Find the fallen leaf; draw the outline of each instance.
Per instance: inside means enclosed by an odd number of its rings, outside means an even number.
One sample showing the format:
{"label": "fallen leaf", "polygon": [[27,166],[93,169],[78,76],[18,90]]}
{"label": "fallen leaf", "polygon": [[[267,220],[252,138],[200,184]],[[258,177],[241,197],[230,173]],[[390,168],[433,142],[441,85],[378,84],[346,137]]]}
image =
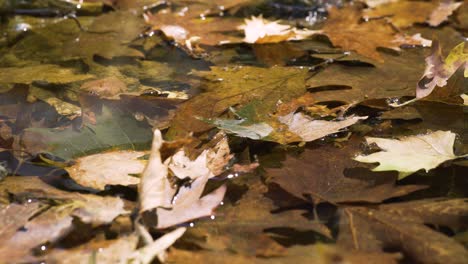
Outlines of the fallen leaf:
{"label": "fallen leaf", "polygon": [[141,123],[132,116],[124,113],[120,109],[104,106],[101,113],[96,116],[96,124],[88,124],[79,130],[72,127],[67,127],[63,129],[51,128],[29,128],[25,130],[21,138],[21,144],[27,152],[34,154],[37,153],[46,152],[67,160],[112,148],[120,147],[135,148],[136,146],[145,144],[151,140],[151,130],[149,126]]}
{"label": "fallen leaf", "polygon": [[368,117],[353,117],[355,116],[348,117],[341,121],[337,121],[315,120],[301,113],[291,113],[288,115],[279,117],[278,120],[289,128],[290,131],[299,136],[302,140],[306,142],[315,140],[340,131],[342,129],[350,126],[354,124],[360,120],[366,119]]}
{"label": "fallen leaf", "polygon": [[333,263],[337,260],[341,261],[345,263],[356,264],[366,263],[371,264],[397,264],[401,258],[401,254],[395,253],[369,253],[358,251],[345,249],[331,244],[324,244],[318,243],[313,245],[297,245],[289,247],[287,256],[276,257],[268,258],[247,256],[230,252],[224,252],[205,250],[192,251],[181,249],[172,249],[169,253],[169,261],[176,263],[194,262],[212,264],[226,262],[233,264],[251,263],[260,264],[304,263],[309,263],[312,259],[314,264],[328,264]]}
{"label": "fallen leaf", "polygon": [[388,17],[392,24],[399,28],[403,28],[411,26],[416,23],[424,23],[435,10],[437,10],[438,4],[436,1],[410,1],[400,0],[380,5],[373,9],[368,9],[364,11],[364,19],[372,19],[384,17]]}
{"label": "fallen leaf", "polygon": [[383,252],[386,247],[390,246],[394,249],[402,252],[414,261],[422,263],[465,263],[468,259],[468,254],[465,248],[447,236],[430,228],[428,224],[453,228],[466,225],[463,219],[467,212],[466,199],[453,199],[449,200],[439,199],[429,199],[411,202],[396,203],[374,207],[347,207],[340,209],[340,219],[338,239],[337,244],[353,250],[358,250],[366,252]]}
{"label": "fallen leaf", "polygon": [[463,3],[461,2],[445,1],[441,1],[438,6],[431,14],[428,20],[429,25],[434,27],[438,26],[444,22],[448,17],[452,15],[454,11],[458,9]]}
{"label": "fallen leaf", "polygon": [[203,237],[202,241],[195,242],[204,248],[221,254],[224,252],[233,252],[247,256],[266,256],[271,248],[274,252],[271,253],[275,256],[280,256],[284,255],[285,248],[276,243],[273,239],[264,232],[266,230],[277,227],[291,228],[303,231],[314,231],[326,237],[331,237],[330,230],[318,219],[310,219],[302,214],[308,213],[303,210],[290,210],[275,214],[270,213],[275,209],[274,202],[266,197],[267,187],[263,184],[258,182],[250,185],[249,189],[236,204],[230,205],[227,203],[220,208],[215,218],[213,217],[211,220],[201,221],[195,224],[194,228],[189,230],[189,234],[198,237]]}
{"label": "fallen leaf", "polygon": [[16,67],[0,68],[0,83],[11,83],[30,84],[36,81],[40,81],[47,82],[51,84],[63,84],[86,80],[92,78],[94,75],[86,74],[80,74],[73,69],[69,68],[62,67],[58,65],[48,64],[43,64],[41,65],[30,66],[22,67]]}
{"label": "fallen leaf", "polygon": [[468,95],[467,94],[463,94],[459,96],[463,99],[465,107],[466,106],[468,106]]}
{"label": "fallen leaf", "polygon": [[104,190],[107,185],[121,185],[125,186],[132,185],[137,185],[140,181],[138,177],[129,175],[134,174],[136,175],[142,173],[146,164],[146,160],[138,160],[138,158],[144,156],[146,152],[130,151],[114,151],[112,152],[101,153],[78,158],[72,166],[65,168],[71,177],[80,185],[100,190]]}
{"label": "fallen leaf", "polygon": [[316,31],[304,29],[303,30],[293,27],[286,25],[279,24],[279,21],[269,21],[260,16],[260,17],[251,16],[251,19],[245,19],[245,24],[238,26],[237,28],[244,31],[245,37],[243,41],[247,43],[255,43],[259,44],[266,43],[274,43],[291,40],[301,40],[306,38],[312,35],[319,33],[321,31]]}
{"label": "fallen leaf", "polygon": [[436,167],[446,161],[455,159],[460,157],[454,154],[453,147],[456,135],[449,131],[437,131],[424,135],[410,136],[398,139],[391,139],[367,137],[365,141],[369,144],[375,144],[383,150],[369,155],[359,155],[353,159],[360,162],[371,163],[379,163],[379,165],[372,170],[374,171],[390,171],[394,170],[399,172],[399,180],[423,168],[426,172]]}
{"label": "fallen leaf", "polygon": [[13,195],[18,199],[24,200],[47,199],[56,200],[62,203],[52,209],[59,211],[61,215],[80,217],[83,222],[97,225],[110,223],[113,219],[122,214],[130,213],[124,209],[124,203],[122,199],[118,197],[105,197],[89,194],[83,194],[63,191],[55,188],[41,181],[38,177],[30,176],[8,176],[0,185],[0,190],[2,195],[8,197],[9,193]]}
{"label": "fallen leaf", "polygon": [[[424,68],[424,64],[423,60],[424,56],[422,50],[405,50],[398,56],[383,54],[382,55],[386,63],[374,62],[374,66],[356,66],[343,64],[339,63],[338,55],[327,57],[338,61],[318,72],[307,81],[308,90],[317,102],[326,102],[335,101],[342,102],[346,104],[358,103],[370,99],[377,99],[407,96],[415,96],[415,91],[414,87],[420,78],[420,75]],[[384,80],[377,85],[372,81],[368,80]]]}
{"label": "fallen leaf", "polygon": [[90,93],[94,94],[102,98],[111,99],[118,99],[118,95],[126,91],[127,89],[126,84],[119,79],[113,76],[106,78],[87,82],[81,85],[80,90],[86,91]]}
{"label": "fallen leaf", "polygon": [[184,234],[186,228],[179,228],[164,235],[148,245],[138,248],[138,236],[135,234],[124,236],[114,240],[96,241],[91,242],[76,248],[66,250],[60,249],[55,249],[53,250],[43,258],[38,258],[54,263],[58,262],[75,263],[81,263],[85,264],[93,261],[96,263],[130,263],[147,264],[151,263],[157,256],[160,261],[164,261],[164,258],[159,258],[159,256],[164,256],[167,249],[179,238]]}
{"label": "fallen leaf", "polygon": [[378,203],[390,198],[402,196],[424,188],[424,186],[413,185],[401,186],[395,186],[395,175],[389,174],[374,175],[367,173],[365,168],[356,168],[359,163],[352,160],[353,156],[359,149],[359,144],[358,140],[354,139],[341,149],[333,146],[327,145],[314,149],[306,149],[299,157],[295,157],[288,155],[281,168],[268,168],[267,171],[270,181],[279,184],[284,190],[301,199],[306,199],[305,195],[311,195],[314,204],[325,202],[336,203],[351,202],[363,202]]}
{"label": "fallen leaf", "polygon": [[468,53],[464,53],[464,41],[452,49],[448,56],[444,60],[443,57],[442,52],[438,42],[435,42],[432,48],[432,54],[426,58],[426,69],[420,81],[418,82],[416,92],[416,98],[422,98],[427,96],[434,90],[436,86],[442,87],[446,86],[449,78],[461,67],[465,69],[464,76],[466,79],[468,76]]}
{"label": "fallen leaf", "polygon": [[35,85],[31,85],[29,89],[28,102],[33,100],[38,99],[45,102],[50,105],[56,110],[59,115],[65,116],[71,120],[82,115],[81,107],[65,101],[58,98],[54,92],[44,88],[39,87]]}
{"label": "fallen leaf", "polygon": [[32,203],[20,204],[16,204],[14,203],[6,205],[0,205],[0,224],[1,222],[0,237],[2,242],[0,242],[0,248],[2,248],[4,243],[14,235],[18,229],[24,226],[32,216],[34,216],[41,208],[40,204],[36,202],[30,202]]}
{"label": "fallen leaf", "polygon": [[[166,159],[163,164],[160,152],[163,142],[161,134],[159,130],[155,130],[153,140],[151,154],[147,166],[143,172],[139,188],[140,192],[140,212],[148,211],[156,208],[157,220],[157,228],[165,228],[194,219],[210,215],[222,200],[226,191],[226,187],[222,186],[208,194],[202,197],[202,193],[209,178],[216,176],[214,173],[222,172],[221,168],[226,166],[231,156],[229,154],[230,151],[225,138],[221,141],[212,149],[208,149],[204,151],[193,161],[188,158],[183,150]],[[189,186],[183,186],[178,189],[169,179],[169,170],[179,179],[189,178],[193,180]]]}
{"label": "fallen leaf", "polygon": [[323,33],[327,36],[334,45],[346,50],[355,51],[360,54],[380,62],[384,61],[382,57],[376,49],[382,47],[400,51],[400,45],[406,44],[411,45],[422,45],[422,43],[417,41],[411,40],[396,32],[390,25],[383,21],[375,20],[359,23],[361,16],[361,10],[356,6],[348,6],[341,9],[334,7],[329,8],[329,17],[322,29]]}
{"label": "fallen leaf", "polygon": [[204,92],[182,104],[176,113],[168,133],[169,138],[183,137],[190,132],[199,133],[209,129],[213,126],[199,119],[215,118],[223,113],[230,107],[236,105],[240,107],[253,103],[259,104],[255,107],[256,115],[261,116],[266,116],[274,111],[279,100],[284,101],[288,101],[298,97],[305,93],[305,80],[307,73],[307,69],[303,69],[288,67],[273,67],[268,69],[256,67],[240,66],[242,67],[211,67],[211,71],[199,72],[197,74],[206,80],[203,84]]}

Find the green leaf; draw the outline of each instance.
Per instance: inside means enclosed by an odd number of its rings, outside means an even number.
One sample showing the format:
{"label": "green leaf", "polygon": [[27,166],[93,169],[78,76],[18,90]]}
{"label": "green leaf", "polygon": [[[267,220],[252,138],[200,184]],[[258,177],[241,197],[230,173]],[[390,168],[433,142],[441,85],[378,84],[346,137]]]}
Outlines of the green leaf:
{"label": "green leaf", "polygon": [[27,151],[34,153],[46,152],[67,160],[80,156],[84,156],[90,154],[113,148],[126,148],[137,149],[150,142],[152,137],[151,129],[147,124],[139,122],[133,117],[125,114],[118,110],[104,106],[101,114],[96,116],[96,124],[89,124],[79,129],[68,127],[64,129],[34,128],[29,128],[25,130],[21,140],[23,145]]}

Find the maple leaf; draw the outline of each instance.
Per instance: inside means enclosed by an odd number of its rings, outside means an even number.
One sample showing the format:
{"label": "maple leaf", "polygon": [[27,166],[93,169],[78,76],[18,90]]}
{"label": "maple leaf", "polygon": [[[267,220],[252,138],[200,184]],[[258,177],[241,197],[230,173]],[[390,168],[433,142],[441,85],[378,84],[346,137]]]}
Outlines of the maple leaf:
{"label": "maple leaf", "polygon": [[305,199],[305,195],[310,195],[314,203],[327,202],[333,203],[352,202],[366,202],[377,203],[389,198],[401,196],[423,188],[423,186],[412,185],[402,186],[395,186],[395,177],[392,175],[374,175],[366,173],[364,169],[354,169],[355,172],[359,170],[359,176],[355,176],[351,177],[353,170],[358,163],[352,160],[353,155],[358,151],[358,140],[354,139],[341,149],[336,147],[327,145],[316,149],[307,149],[298,157],[287,156],[282,168],[270,168],[266,170],[271,181],[278,184],[279,186],[298,198]]}
{"label": "maple leaf", "polygon": [[244,30],[245,37],[243,42],[250,43],[275,43],[290,40],[301,40],[306,38],[312,35],[319,33],[320,31],[305,30],[301,30],[291,26],[279,24],[279,21],[270,21],[263,19],[263,17],[258,17],[252,16],[251,19],[245,19],[245,24],[238,26],[238,29]]}
{"label": "maple leaf", "polygon": [[353,50],[360,54],[381,62],[384,60],[376,49],[379,47],[383,47],[395,50],[400,50],[400,45],[406,44],[413,45],[422,45],[421,41],[415,40],[396,33],[392,26],[381,20],[373,20],[362,23],[359,23],[361,15],[361,10],[355,6],[350,6],[340,9],[333,7],[329,9],[329,17],[322,29],[323,33],[328,37],[333,44],[345,50]]}
{"label": "maple leaf", "polygon": [[[36,199],[51,199],[59,202],[58,203],[44,204],[45,210],[40,210],[30,219],[24,225],[24,229],[16,229],[8,234],[0,244],[0,251],[3,256],[7,256],[14,262],[21,262],[22,259],[30,254],[30,250],[35,247],[44,243],[57,241],[74,229],[73,218],[77,217],[84,223],[96,225],[108,224],[114,220],[117,216],[130,213],[125,210],[123,201],[117,197],[102,197],[90,194],[71,193],[57,189],[43,182],[37,177],[17,177],[9,176],[0,184],[1,194],[7,196],[11,194],[19,200],[23,199],[29,201]],[[32,208],[37,208],[37,204],[33,203],[27,203]],[[16,214],[22,212],[20,209]],[[17,220],[21,223],[20,219]]]}
{"label": "maple leaf", "polygon": [[438,26],[450,16],[461,4],[450,1],[405,1],[394,1],[380,5],[372,9],[368,9],[364,10],[364,19],[371,19],[383,17],[388,17],[392,24],[400,28],[405,28],[411,26],[416,23],[422,23],[427,22],[432,26]]}
{"label": "maple leaf", "polygon": [[178,239],[184,234],[187,228],[178,228],[166,234],[145,246],[138,249],[138,236],[133,234],[112,240],[98,241],[91,241],[91,242],[72,249],[54,249],[44,257],[37,259],[43,259],[48,262],[79,263],[87,263],[91,258],[98,263],[127,263],[150,264],[156,256],[161,262],[165,262],[165,251]]}
{"label": "maple leaf", "polygon": [[[339,58],[343,54],[313,54],[314,57],[326,59],[332,59],[336,62],[326,67],[307,80],[308,91],[310,92],[317,102],[323,102],[336,101],[348,104],[357,103],[371,99],[376,99],[415,95],[415,91],[414,87],[420,78],[420,75],[424,68],[423,58],[425,57],[421,50],[405,50],[398,56],[382,54],[385,63],[370,61],[375,66],[362,66],[360,67],[347,64]],[[373,82],[368,80],[386,80],[377,85]],[[361,57],[356,59],[362,61]]]}
{"label": "maple leaf", "polygon": [[138,174],[142,173],[146,164],[146,161],[136,159],[145,155],[145,152],[131,151],[115,151],[111,152],[101,153],[83,157],[76,159],[74,165],[65,168],[71,177],[80,185],[100,190],[104,190],[107,185],[121,185],[125,186],[132,185],[137,185],[140,181],[138,178],[129,174]]}
{"label": "maple leaf", "polygon": [[302,215],[307,212],[303,210],[289,210],[279,213],[273,214],[271,213],[275,208],[273,201],[264,196],[267,192],[267,187],[258,181],[249,185],[249,190],[234,205],[224,204],[219,210],[215,219],[198,222],[193,229],[188,232],[195,237],[202,237],[205,239],[195,242],[204,248],[220,253],[227,252],[234,252],[248,256],[263,256],[267,257],[268,252],[273,251],[274,256],[284,255],[285,248],[276,243],[268,236],[263,231],[277,227],[293,228],[297,230],[306,231],[314,231],[326,237],[331,237],[331,233],[329,229],[317,219],[311,219]]}
{"label": "maple leaf", "polygon": [[[163,163],[161,158],[160,149],[163,143],[162,137],[159,130],[155,130],[150,158],[146,167],[143,173],[139,187],[140,203],[140,212],[156,209],[158,228],[165,228],[194,219],[210,215],[223,199],[226,190],[226,186],[222,186],[210,193],[202,197],[202,193],[208,180],[216,175],[227,163],[231,157],[225,139],[221,141],[212,149],[205,150],[193,161],[188,158],[183,150],[182,150],[170,157]],[[168,177],[169,170],[178,178],[182,180],[188,177],[193,180],[189,187],[183,186],[178,190],[170,181]]]}
{"label": "maple leaf", "polygon": [[436,131],[425,135],[411,136],[398,139],[390,139],[367,137],[366,141],[369,145],[374,143],[383,150],[366,156],[360,155],[354,158],[357,161],[368,163],[379,163],[379,166],[375,167],[372,171],[388,171],[395,170],[399,172],[399,178],[401,179],[421,169],[428,171],[436,167],[446,161],[455,159],[464,156],[456,156],[453,151],[453,147],[456,135],[449,131]]}
{"label": "maple leaf", "polygon": [[464,69],[464,77],[468,78],[468,53],[464,53],[464,41],[452,49],[448,56],[444,60],[439,42],[435,41],[432,50],[432,54],[426,58],[426,69],[420,81],[418,82],[416,92],[416,98],[422,98],[427,96],[434,90],[436,86],[443,87],[447,85],[447,81],[460,67]]}
{"label": "maple leaf", "polygon": [[183,137],[190,132],[199,133],[211,128],[213,126],[199,119],[208,119],[218,117],[232,106],[236,105],[240,108],[252,104],[259,104],[255,106],[256,115],[265,117],[274,111],[279,100],[288,101],[298,97],[305,93],[305,79],[307,75],[307,69],[303,69],[290,67],[274,67],[267,69],[258,67],[244,66],[239,67],[211,67],[211,71],[197,72],[197,75],[202,77],[206,80],[202,84],[204,92],[182,104],[176,113],[167,135],[170,138]]}
{"label": "maple leaf", "polygon": [[340,220],[337,244],[347,248],[367,252],[383,252],[386,247],[402,251],[414,261],[422,263],[465,263],[468,259],[468,254],[465,248],[450,238],[430,228],[426,225],[446,226],[455,229],[467,226],[463,219],[467,213],[466,199],[430,199],[423,200],[389,204],[376,207],[346,207],[339,209]]}

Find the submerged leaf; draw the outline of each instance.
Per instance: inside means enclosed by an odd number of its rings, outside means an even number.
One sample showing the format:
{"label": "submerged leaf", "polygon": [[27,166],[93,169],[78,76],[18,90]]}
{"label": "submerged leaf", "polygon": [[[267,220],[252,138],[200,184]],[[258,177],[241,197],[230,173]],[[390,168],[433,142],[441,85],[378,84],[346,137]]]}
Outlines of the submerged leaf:
{"label": "submerged leaf", "polygon": [[64,129],[34,128],[27,128],[21,138],[21,143],[28,152],[35,153],[47,152],[67,160],[95,152],[117,147],[123,147],[132,148],[143,145],[151,140],[151,131],[150,127],[136,120],[133,116],[125,114],[119,109],[104,106],[101,113],[96,116],[96,124],[89,124],[80,129],[76,129],[72,127],[68,127]]}
{"label": "submerged leaf", "polygon": [[382,253],[389,245],[395,250],[402,251],[415,261],[422,263],[465,263],[468,259],[468,253],[466,249],[449,237],[427,226],[427,225],[446,226],[455,230],[460,227],[466,227],[466,221],[463,220],[468,212],[467,199],[455,199],[449,200],[433,199],[382,205],[376,208],[366,207],[347,207],[340,209],[340,230],[337,243],[350,249],[367,252]]}
{"label": "submerged leaf", "polygon": [[401,186],[395,186],[396,178],[391,174],[373,174],[368,172],[363,168],[355,168],[359,164],[352,160],[353,155],[359,150],[359,143],[356,139],[349,141],[344,147],[340,149],[336,147],[327,145],[314,149],[307,149],[298,157],[287,156],[282,168],[271,168],[267,169],[268,174],[271,178],[271,181],[278,184],[284,189],[298,198],[306,199],[307,194],[311,196],[314,203],[327,202],[333,203],[354,202],[365,202],[378,203],[389,198],[401,196],[424,188],[424,186],[413,185]]}
{"label": "submerged leaf", "polygon": [[219,116],[232,106],[236,105],[240,107],[246,106],[250,104],[255,104],[255,115],[265,118],[276,109],[278,101],[288,101],[297,98],[305,93],[305,79],[307,75],[307,69],[294,68],[290,67],[275,67],[267,69],[263,68],[242,66],[244,67],[211,67],[211,71],[196,73],[200,76],[206,79],[203,87],[205,92],[189,100],[179,108],[172,122],[168,135],[170,137],[183,137],[190,132],[198,133],[210,129],[212,126],[201,120],[206,119],[215,118]]}
{"label": "submerged leaf", "polygon": [[69,68],[61,67],[57,65],[49,64],[43,64],[39,65],[22,67],[15,68],[17,67],[0,68],[0,83],[9,83],[30,84],[36,81],[40,81],[47,82],[51,84],[63,84],[86,80],[95,76],[88,74],[81,74],[77,73],[74,69]]}
{"label": "submerged leaf", "polygon": [[424,135],[412,136],[397,139],[389,139],[366,137],[367,144],[375,144],[383,150],[366,156],[360,155],[354,158],[356,160],[360,162],[371,163],[379,163],[379,166],[375,167],[372,171],[389,171],[394,170],[399,172],[399,179],[403,178],[421,169],[428,171],[436,167],[446,161],[458,158],[453,151],[453,147],[456,135],[449,131],[438,131]]}

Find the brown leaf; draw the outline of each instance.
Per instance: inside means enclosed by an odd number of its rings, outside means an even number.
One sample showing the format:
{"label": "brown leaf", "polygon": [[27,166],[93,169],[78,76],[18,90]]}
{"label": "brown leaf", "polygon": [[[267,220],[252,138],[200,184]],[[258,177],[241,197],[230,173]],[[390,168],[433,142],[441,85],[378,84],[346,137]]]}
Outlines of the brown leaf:
{"label": "brown leaf", "polygon": [[113,76],[97,80],[86,82],[81,85],[80,89],[96,95],[102,98],[113,99],[118,99],[118,95],[127,91],[127,88],[124,82],[117,78]]}
{"label": "brown leaf", "polygon": [[[161,156],[160,149],[164,142],[160,130],[155,130],[154,135],[151,154],[147,165],[143,173],[139,187],[140,193],[140,212],[144,214],[147,224],[155,218],[157,219],[157,228],[165,228],[194,219],[210,215],[212,214],[214,209],[218,206],[224,197],[226,187],[222,186],[210,193],[202,197],[203,191],[208,180],[216,175],[214,173],[221,173],[231,158],[230,151],[225,136],[221,135],[222,139],[211,149],[206,149],[193,161],[186,155],[185,151],[181,150],[165,160],[163,164]],[[178,189],[178,186],[171,181],[169,171],[171,171],[173,175],[181,180],[188,178],[192,180],[189,186],[183,186]],[[155,208],[157,216],[147,212]]]}
{"label": "brown leaf", "polygon": [[420,77],[421,72],[424,68],[424,55],[422,50],[410,50],[402,52],[399,56],[382,54],[386,63],[375,63],[375,67],[365,67],[351,66],[338,63],[334,63],[319,72],[307,81],[308,89],[317,102],[336,101],[343,102],[347,104],[354,103],[358,103],[368,99],[376,99],[401,96],[415,96],[415,90],[414,88]]}
{"label": "brown leaf", "polygon": [[448,0],[450,1],[442,1],[440,2],[438,7],[432,12],[428,20],[429,25],[434,27],[438,26],[448,18],[456,10],[464,3],[460,2],[455,2]]}
{"label": "brown leaf", "polygon": [[427,96],[437,87],[435,86],[443,87],[447,84],[447,80],[460,68],[464,69],[464,77],[468,77],[468,53],[465,52],[464,45],[464,41],[452,49],[448,56],[444,59],[442,54],[442,50],[438,42],[435,40],[432,50],[432,54],[426,58],[426,68],[424,74],[421,79],[417,84],[416,95],[417,98],[422,98]]}
{"label": "brown leaf", "polygon": [[396,175],[392,174],[373,174],[362,168],[356,168],[360,164],[352,160],[359,150],[359,140],[353,138],[342,149],[328,145],[313,149],[307,149],[298,157],[287,156],[286,160],[283,164],[283,168],[271,168],[267,170],[272,182],[279,184],[282,188],[298,198],[305,199],[304,195],[311,195],[314,203],[327,202],[335,203],[350,202],[365,202],[378,203],[386,199],[405,195],[412,192],[425,188],[424,186],[413,185],[401,186],[395,186]]}
{"label": "brown leaf", "polygon": [[[333,7],[329,9],[329,17],[322,29],[324,34],[329,38],[334,45],[340,47],[345,50],[351,50],[383,63],[383,58],[376,49],[382,47],[400,51],[400,45],[407,44],[408,40],[401,35],[396,33],[392,26],[381,20],[375,20],[359,23],[361,15],[361,10],[355,6],[350,6],[340,9]],[[410,44],[415,44],[412,40]]]}
{"label": "brown leaf", "polygon": [[202,221],[195,224],[195,228],[189,231],[196,236],[204,237],[204,242],[198,243],[203,247],[220,253],[226,250],[231,251],[250,256],[268,256],[270,249],[276,249],[275,256],[284,255],[284,248],[276,243],[263,233],[264,230],[269,228],[280,227],[292,228],[304,231],[314,231],[327,237],[331,237],[330,230],[316,219],[310,220],[301,214],[308,212],[301,210],[292,210],[274,214],[270,212],[275,209],[272,201],[265,197],[268,188],[260,182],[249,185],[249,191],[234,205],[223,205],[218,211],[216,218],[211,218],[214,220]]}
{"label": "brown leaf", "polygon": [[466,226],[464,219],[468,212],[467,199],[456,199],[448,200],[434,199],[412,202],[398,203],[380,206],[375,209],[368,207],[346,207],[340,210],[340,232],[338,238],[338,244],[354,250],[361,250],[367,252],[382,252],[384,248],[389,247],[400,250],[415,261],[422,263],[466,263],[468,259],[468,252],[464,247],[448,237],[432,229],[424,224],[445,225],[453,228],[462,225]]}
{"label": "brown leaf", "polygon": [[196,118],[196,117],[208,119],[217,117],[227,110],[231,106],[237,105],[241,107],[254,102],[258,104],[255,109],[258,116],[266,116],[274,111],[279,100],[288,101],[305,94],[305,80],[308,70],[289,67],[275,67],[267,69],[264,68],[245,66],[231,68],[221,67],[212,67],[211,71],[203,72],[199,72],[198,75],[207,79],[203,84],[204,92],[189,100],[179,108],[172,122],[168,135],[169,138],[183,137],[190,132],[198,133],[211,129],[211,125]]}
{"label": "brown leaf", "polygon": [[146,152],[130,151],[115,151],[91,155],[79,158],[75,161],[75,165],[65,168],[71,177],[78,183],[83,186],[89,187],[100,190],[104,190],[107,185],[121,185],[125,186],[132,185],[137,185],[140,181],[138,177],[129,175],[142,173],[147,161],[142,160],[138,160],[138,158],[144,156]]}
{"label": "brown leaf", "polygon": [[424,23],[429,17],[433,11],[435,11],[438,5],[437,1],[408,1],[403,0],[384,4],[379,6],[374,9],[368,9],[364,11],[364,19],[371,19],[383,17],[388,17],[392,24],[399,28],[403,28],[411,26],[416,23]]}

